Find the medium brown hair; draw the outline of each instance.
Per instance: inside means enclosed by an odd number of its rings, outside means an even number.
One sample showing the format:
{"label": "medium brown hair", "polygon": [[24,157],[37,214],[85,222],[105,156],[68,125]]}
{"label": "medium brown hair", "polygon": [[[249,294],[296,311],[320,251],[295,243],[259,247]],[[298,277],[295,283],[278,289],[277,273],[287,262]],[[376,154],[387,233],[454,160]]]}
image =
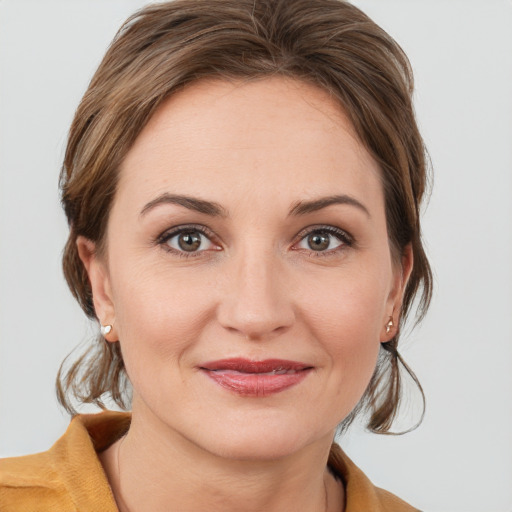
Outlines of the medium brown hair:
{"label": "medium brown hair", "polygon": [[[78,108],[71,127],[60,180],[63,205],[71,228],[63,258],[64,273],[73,294],[89,318],[96,319],[88,275],[78,255],[76,242],[78,235],[94,241],[99,252],[104,250],[107,223],[117,184],[120,164],[144,126],[165,99],[188,84],[203,79],[249,80],[278,75],[305,81],[329,92],[348,115],[361,141],[380,166],[384,192],[390,248],[397,262],[408,244],[413,248],[414,266],[404,294],[400,320],[402,326],[418,294],[417,320],[422,318],[430,302],[432,287],[432,275],[421,241],[419,209],[427,184],[427,162],[425,148],[416,123],[412,104],[413,78],[408,59],[397,43],[361,11],[344,0],[176,0],[149,6],[134,14],[119,30],[94,76]],[[106,343],[100,335],[92,346],[66,371],[61,367],[57,381],[58,399],[68,411],[75,412],[70,397],[103,407],[102,398],[109,395],[120,408],[130,405],[126,393],[128,383],[119,343]],[[417,379],[398,354],[399,329],[394,339],[383,344],[377,367],[365,394],[346,424],[363,408],[369,413],[368,429],[380,433],[388,432],[397,412],[401,395],[401,363],[422,391]]]}

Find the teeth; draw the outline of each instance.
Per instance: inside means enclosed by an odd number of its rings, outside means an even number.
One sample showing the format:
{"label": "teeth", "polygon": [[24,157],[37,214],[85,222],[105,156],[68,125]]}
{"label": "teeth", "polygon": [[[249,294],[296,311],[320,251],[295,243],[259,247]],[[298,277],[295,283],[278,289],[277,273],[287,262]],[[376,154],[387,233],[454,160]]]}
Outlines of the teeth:
{"label": "teeth", "polygon": [[270,372],[263,373],[259,373],[259,375],[276,375],[295,374],[296,372],[297,371],[290,369],[291,370],[283,369],[277,369]]}

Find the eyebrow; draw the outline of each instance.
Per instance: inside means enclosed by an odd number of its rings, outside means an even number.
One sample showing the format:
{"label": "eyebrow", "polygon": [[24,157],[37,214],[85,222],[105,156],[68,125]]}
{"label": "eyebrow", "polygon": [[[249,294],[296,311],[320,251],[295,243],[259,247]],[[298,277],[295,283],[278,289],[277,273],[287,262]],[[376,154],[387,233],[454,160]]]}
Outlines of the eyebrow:
{"label": "eyebrow", "polygon": [[[151,210],[163,204],[176,204],[197,212],[211,216],[222,217],[228,217],[227,211],[218,203],[189,196],[164,193],[146,204],[140,212],[141,217],[145,215]],[[309,201],[299,201],[293,205],[289,212],[288,216],[299,216],[315,212],[332,205],[339,204],[354,206],[363,212],[369,217],[371,217],[367,208],[360,202],[356,199],[348,195],[333,195]]]}
{"label": "eyebrow", "polygon": [[289,213],[289,215],[303,215],[315,212],[332,205],[338,204],[354,206],[363,212],[369,217],[371,217],[368,209],[360,202],[356,199],[348,195],[334,195],[330,196],[324,197],[315,200],[307,201],[300,201],[294,204]]}
{"label": "eyebrow", "polygon": [[175,204],[200,213],[212,216],[225,217],[227,216],[227,212],[222,206],[217,203],[197,198],[184,195],[179,195],[164,193],[146,204],[140,212],[141,217],[147,214],[151,210],[163,204]]}

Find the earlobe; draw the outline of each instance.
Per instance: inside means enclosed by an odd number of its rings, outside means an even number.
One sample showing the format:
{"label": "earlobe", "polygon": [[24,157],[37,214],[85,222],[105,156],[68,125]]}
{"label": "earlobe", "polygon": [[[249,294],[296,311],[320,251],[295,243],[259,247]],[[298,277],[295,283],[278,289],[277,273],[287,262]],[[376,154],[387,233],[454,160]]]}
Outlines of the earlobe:
{"label": "earlobe", "polygon": [[104,261],[98,254],[96,248],[96,244],[92,241],[82,236],[78,236],[76,241],[78,253],[81,260],[87,271],[93,296],[93,303],[96,314],[101,326],[108,326],[111,328],[102,330],[102,334],[107,341],[118,341],[113,328],[115,317],[115,309],[112,295],[109,275],[108,270]]}
{"label": "earlobe", "polygon": [[389,334],[392,330],[394,326],[394,323],[393,316],[391,315],[388,320],[387,324],[385,326],[386,334]]}
{"label": "earlobe", "polygon": [[389,341],[396,335],[400,317],[404,293],[413,268],[413,251],[410,243],[403,250],[400,266],[398,264],[394,274],[394,281],[392,289],[388,299],[388,303],[387,318],[384,323],[381,335],[381,342],[385,342]]}

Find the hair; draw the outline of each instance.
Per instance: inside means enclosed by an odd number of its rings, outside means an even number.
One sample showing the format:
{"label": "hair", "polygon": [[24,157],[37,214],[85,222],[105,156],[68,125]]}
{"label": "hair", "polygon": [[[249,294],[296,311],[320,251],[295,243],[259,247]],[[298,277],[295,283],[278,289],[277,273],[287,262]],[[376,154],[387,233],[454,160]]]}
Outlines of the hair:
{"label": "hair", "polygon": [[[81,235],[94,242],[98,253],[104,251],[107,224],[117,184],[120,165],[138,135],[164,100],[189,84],[203,79],[252,80],[278,76],[304,81],[328,92],[349,117],[362,143],[380,166],[384,193],[389,243],[394,260],[399,262],[407,245],[412,247],[414,265],[404,293],[397,333],[391,341],[382,344],[377,366],[363,398],[345,421],[346,426],[363,409],[368,415],[368,429],[378,433],[388,433],[397,414],[402,392],[400,365],[409,373],[421,392],[424,413],[424,395],[418,380],[398,354],[399,331],[415,303],[416,322],[422,319],[429,305],[432,293],[432,274],[421,240],[420,205],[428,185],[428,158],[415,118],[412,102],[413,78],[408,59],[398,44],[358,8],[343,0],[176,0],[147,6],[130,17],[115,36],[80,103],[71,126],[60,179],[63,206],[69,222],[70,231],[63,255],[64,275],[73,294],[88,317],[96,320],[90,281],[77,251],[76,238]],[[57,380],[58,400],[71,414],[75,413],[71,397],[81,403],[92,403],[104,408],[103,398],[108,397],[123,409],[129,407],[128,382],[119,343],[107,343],[100,335],[85,353],[66,370],[61,366]]]}

